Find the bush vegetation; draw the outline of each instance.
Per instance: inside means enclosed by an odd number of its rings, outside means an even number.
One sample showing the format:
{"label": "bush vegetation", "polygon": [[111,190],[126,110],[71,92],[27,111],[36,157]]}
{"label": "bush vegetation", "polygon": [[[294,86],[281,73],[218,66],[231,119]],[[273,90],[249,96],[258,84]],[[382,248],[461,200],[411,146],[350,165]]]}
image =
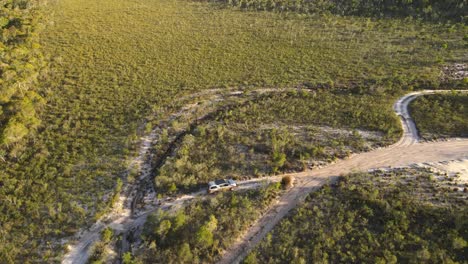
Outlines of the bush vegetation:
{"label": "bush vegetation", "polygon": [[105,263],[106,258],[109,250],[110,245],[112,241],[114,234],[112,230],[113,229],[107,228],[101,232],[101,236],[99,241],[96,242],[91,250],[90,258],[88,259],[88,263],[93,264],[98,264]]}
{"label": "bush vegetation", "polygon": [[455,93],[430,95],[422,96],[416,99],[410,105],[411,116],[413,117],[421,137],[427,140],[442,138],[459,137],[468,137],[468,93]]}
{"label": "bush vegetation", "polygon": [[[400,138],[401,130],[399,121],[390,108],[394,101],[392,95],[366,94],[357,94],[348,91],[330,90],[305,91],[298,91],[269,93],[235,108],[224,111],[215,116],[213,121],[199,125],[195,130],[184,137],[173,157],[168,158],[156,174],[155,181],[159,192],[167,192],[181,190],[185,191],[196,188],[212,180],[228,176],[238,179],[261,175],[268,175],[288,171],[300,171],[312,164],[321,164],[346,157],[351,153],[366,151],[373,147],[387,145]],[[370,139],[365,136],[368,132],[359,133],[357,129],[372,131],[376,136]]]}
{"label": "bush vegetation", "polygon": [[283,188],[287,189],[293,186],[294,178],[292,176],[288,175],[283,177],[282,176],[281,182],[281,186],[282,184]]}
{"label": "bush vegetation", "polygon": [[33,0],[9,0],[0,2],[0,160],[15,143],[19,142],[32,131],[36,130],[40,124],[37,112],[43,105],[45,101],[38,93],[37,89],[39,76],[45,63],[39,44],[38,33],[42,25],[40,21],[44,19],[40,11],[40,2]]}
{"label": "bush vegetation", "polygon": [[[5,263],[34,261],[53,262],[61,252],[60,239],[75,233],[81,227],[88,226],[108,209],[115,195],[126,182],[128,160],[137,154],[135,149],[148,119],[161,120],[181,107],[180,97],[191,92],[214,87],[263,87],[318,86],[361,87],[365,90],[380,91],[406,87],[439,86],[439,66],[449,61],[458,60],[464,56],[464,27],[460,25],[433,24],[407,20],[370,20],[363,18],[331,16],[315,17],[276,14],[271,12],[238,12],[234,10],[214,8],[212,4],[165,0],[158,1],[76,0],[50,1],[46,8],[47,16],[43,17],[34,0],[2,0],[0,13],[1,41],[0,47],[1,101],[0,129],[5,143],[0,152],[0,262]],[[38,37],[39,21],[47,26]],[[280,166],[283,158],[280,154],[276,160]],[[44,65],[47,69],[38,74]]]}
{"label": "bush vegetation", "polygon": [[222,251],[230,246],[243,231],[260,216],[261,212],[280,194],[281,190],[279,183],[265,185],[258,189],[241,192],[220,193],[213,197],[198,200],[190,204],[174,213],[158,212],[150,216],[144,228],[143,237],[144,243],[136,258],[145,263],[213,263]]}
{"label": "bush vegetation", "polygon": [[244,261],[244,263],[410,263],[414,262],[425,263],[452,263],[463,262],[466,256],[468,233],[468,213],[466,199],[460,190],[448,203],[440,204],[438,200],[446,200],[447,191],[437,187],[437,183],[430,180],[433,173],[427,170],[414,174],[413,170],[400,169],[392,173],[358,173],[343,178],[334,186],[326,186],[309,196],[303,205],[295,210],[276,227]]}

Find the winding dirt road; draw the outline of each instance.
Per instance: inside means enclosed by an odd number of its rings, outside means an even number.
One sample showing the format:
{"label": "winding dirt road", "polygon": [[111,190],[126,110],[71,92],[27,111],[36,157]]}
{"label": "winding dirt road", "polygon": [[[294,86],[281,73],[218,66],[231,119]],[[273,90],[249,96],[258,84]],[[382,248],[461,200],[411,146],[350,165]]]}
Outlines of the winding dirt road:
{"label": "winding dirt road", "polygon": [[[261,239],[293,208],[297,206],[310,192],[315,190],[327,182],[335,180],[339,175],[359,170],[365,170],[387,166],[402,166],[415,163],[468,158],[468,140],[459,140],[431,143],[420,143],[416,127],[408,112],[408,104],[418,96],[425,94],[444,92],[431,90],[411,93],[399,99],[394,106],[395,113],[400,116],[404,132],[402,138],[395,144],[389,147],[356,155],[321,169],[290,174],[296,179],[295,185],[264,215],[228,250],[223,255],[220,263],[239,263]],[[124,232],[142,226],[145,222],[148,215],[158,209],[168,210],[168,209],[186,202],[205,193],[201,191],[196,193],[183,196],[175,200],[160,201],[136,215],[132,215],[128,208],[129,200],[125,195],[120,198],[121,210],[108,217],[106,221],[98,221],[88,230],[76,235],[76,242],[70,246],[68,253],[63,258],[62,264],[79,264],[86,263],[91,252],[92,245],[100,239],[100,233],[104,228],[109,227],[119,232]],[[159,136],[153,131],[150,135],[142,139],[141,147],[138,155],[132,163],[138,165],[144,177],[150,174],[150,164],[148,164],[148,151],[150,147]],[[239,183],[241,188],[256,188],[263,179],[257,179]],[[283,175],[270,178],[274,181],[280,179]],[[214,100],[220,100],[216,96]]]}
{"label": "winding dirt road", "polygon": [[[182,196],[174,200],[159,201],[155,198],[156,194],[151,182],[150,175],[152,171],[152,166],[150,150],[152,145],[156,144],[165,125],[178,118],[185,116],[197,115],[198,108],[208,106],[198,104],[203,100],[207,102],[209,106],[215,108],[218,103],[230,98],[244,94],[244,92],[234,91],[227,89],[211,89],[177,99],[181,101],[192,100],[203,96],[196,104],[188,104],[183,107],[177,112],[172,114],[149,134],[140,139],[141,143],[139,148],[138,155],[129,162],[128,168],[128,172],[133,169],[138,171],[140,175],[136,183],[132,184],[125,184],[116,203],[109,213],[96,222],[89,228],[80,230],[74,237],[70,239],[72,242],[68,244],[68,251],[64,256],[62,260],[62,264],[82,264],[86,263],[92,253],[93,245],[99,241],[101,232],[108,226],[118,233],[123,233],[141,226],[145,223],[147,216],[158,209],[166,210],[206,193],[207,192],[199,192]],[[133,204],[139,196],[141,198],[141,185],[145,185],[152,186],[149,195],[152,202],[144,210],[137,212],[133,212]],[[256,188],[261,179],[240,183],[239,189]],[[283,89],[259,89],[252,92],[260,94],[270,92],[276,92],[283,91]],[[205,116],[198,116],[196,120],[201,120]]]}
{"label": "winding dirt road", "polygon": [[388,147],[356,155],[318,170],[289,174],[296,179],[296,184],[264,215],[229,249],[225,252],[218,263],[223,264],[240,263],[248,254],[274,227],[292,209],[298,206],[310,192],[316,190],[326,183],[335,181],[341,175],[357,171],[363,171],[385,167],[398,167],[410,165],[416,163],[441,161],[468,158],[468,139],[455,139],[451,141],[441,142],[419,143],[419,136],[414,122],[409,115],[408,104],[420,95],[449,92],[444,90],[426,90],[410,93],[400,98],[394,105],[394,110],[400,117],[403,129],[402,138],[396,143]]}

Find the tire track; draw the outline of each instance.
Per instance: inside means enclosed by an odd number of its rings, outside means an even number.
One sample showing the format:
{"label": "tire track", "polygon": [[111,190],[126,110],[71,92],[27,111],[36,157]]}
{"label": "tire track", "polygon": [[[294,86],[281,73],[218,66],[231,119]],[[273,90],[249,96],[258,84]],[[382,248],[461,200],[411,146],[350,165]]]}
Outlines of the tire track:
{"label": "tire track", "polygon": [[[222,257],[219,263],[239,263],[250,251],[290,210],[294,208],[311,192],[328,182],[336,180],[340,174],[348,173],[354,170],[362,170],[385,166],[401,166],[417,162],[432,161],[439,161],[443,159],[452,159],[467,155],[468,145],[467,140],[418,144],[419,137],[414,123],[409,115],[408,108],[409,103],[420,95],[449,91],[428,90],[408,94],[399,99],[394,106],[395,113],[400,116],[403,129],[402,138],[395,144],[389,147],[355,155],[349,158],[315,171],[307,171],[289,174],[297,179],[296,186],[283,195],[278,203],[274,206],[245,233]],[[123,232],[140,227],[144,224],[148,215],[158,209],[168,210],[174,206],[181,205],[190,200],[203,195],[205,192],[201,191],[183,196],[175,200],[167,200],[135,215],[133,213],[132,206],[134,199],[138,194],[138,184],[131,185],[125,187],[119,200],[120,211],[111,213],[91,226],[88,230],[77,235],[77,240],[62,260],[62,264],[79,264],[87,262],[93,245],[100,239],[100,233],[105,227],[110,227],[117,231]],[[149,152],[150,147],[159,139],[161,127],[157,127],[148,136],[143,137],[138,156],[131,162],[132,166],[137,166],[142,173],[139,183],[143,180],[147,180],[152,170]],[[208,96],[213,104],[224,100],[221,92],[226,92],[225,96],[237,96],[245,93],[241,91],[212,89],[179,99],[183,100],[203,96]],[[169,121],[191,112],[197,106],[193,104],[170,116]],[[255,94],[261,94],[271,92],[277,92],[298,89],[260,89],[249,92]],[[246,189],[258,186],[261,179],[238,183]],[[268,178],[277,181],[284,175]],[[428,151],[432,156],[425,155]],[[206,115],[200,118],[205,119]]]}

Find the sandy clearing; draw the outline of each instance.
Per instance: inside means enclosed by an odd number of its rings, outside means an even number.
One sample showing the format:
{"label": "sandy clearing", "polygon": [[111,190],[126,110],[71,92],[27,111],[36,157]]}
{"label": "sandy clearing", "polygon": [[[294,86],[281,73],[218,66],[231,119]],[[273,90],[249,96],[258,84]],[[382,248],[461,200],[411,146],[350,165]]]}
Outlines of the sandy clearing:
{"label": "sandy clearing", "polygon": [[460,159],[458,160],[457,160],[446,162],[430,163],[426,164],[425,163],[426,167],[431,167],[441,171],[447,172],[450,176],[456,175],[459,176],[458,180],[463,184],[468,183],[468,159]]}

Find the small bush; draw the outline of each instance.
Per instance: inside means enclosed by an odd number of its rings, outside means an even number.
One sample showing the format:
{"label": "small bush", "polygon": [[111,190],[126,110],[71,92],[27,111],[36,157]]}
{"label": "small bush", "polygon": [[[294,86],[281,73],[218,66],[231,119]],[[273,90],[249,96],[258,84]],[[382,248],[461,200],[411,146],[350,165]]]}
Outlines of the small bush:
{"label": "small bush", "polygon": [[104,229],[101,233],[101,240],[105,243],[109,243],[111,240],[113,236],[113,232],[112,229],[108,228]]}
{"label": "small bush", "polygon": [[283,177],[282,176],[281,184],[285,190],[286,189],[291,188],[293,185],[294,178],[292,176],[288,175]]}

